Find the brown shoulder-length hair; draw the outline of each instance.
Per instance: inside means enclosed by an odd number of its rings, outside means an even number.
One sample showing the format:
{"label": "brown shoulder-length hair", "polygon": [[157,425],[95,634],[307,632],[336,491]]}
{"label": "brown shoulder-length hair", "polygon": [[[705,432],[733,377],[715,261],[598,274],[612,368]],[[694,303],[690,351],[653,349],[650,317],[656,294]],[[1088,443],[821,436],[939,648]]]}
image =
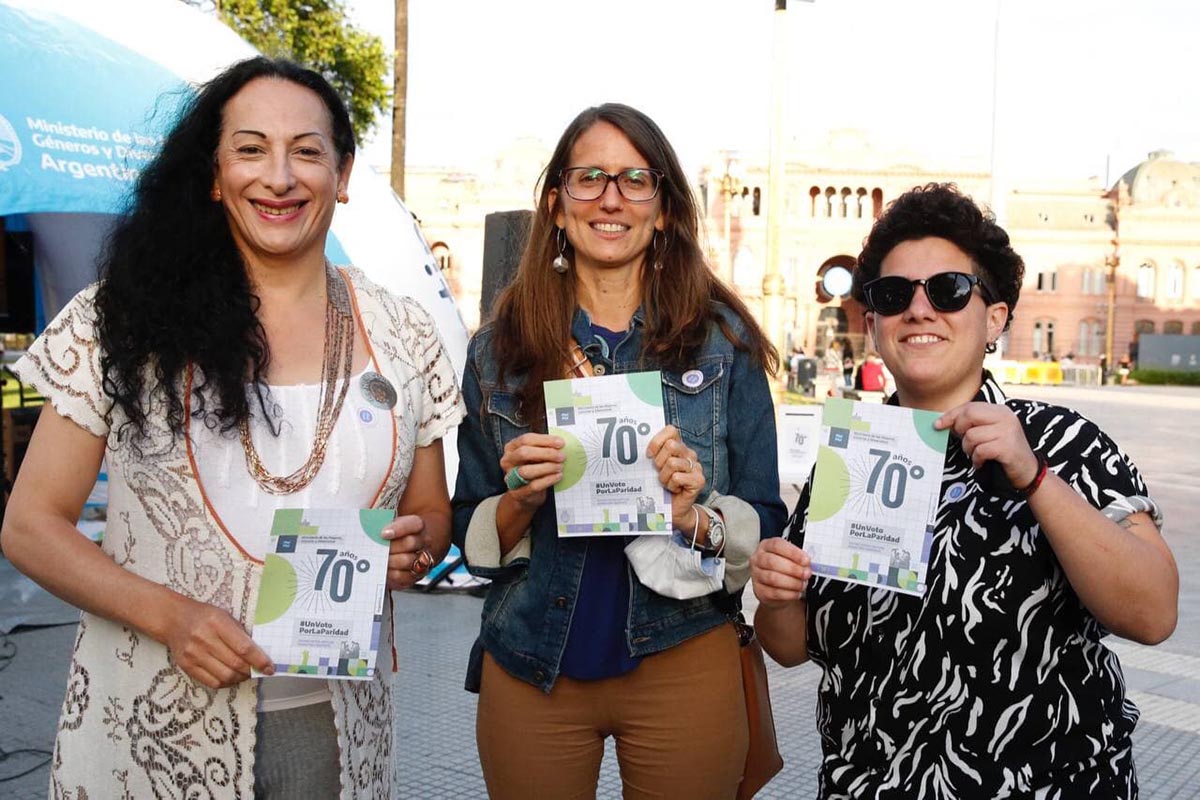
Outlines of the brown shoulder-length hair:
{"label": "brown shoulder-length hair", "polygon": [[[552,261],[559,253],[555,198],[575,144],[580,136],[597,123],[606,122],[621,130],[650,167],[664,171],[660,192],[665,229],[647,249],[644,264],[661,264],[661,269],[645,268],[642,283],[644,318],[641,359],[672,369],[683,369],[702,346],[713,322],[736,347],[750,353],[757,365],[777,371],[779,355],[742,301],[712,273],[700,246],[698,207],[676,153],[656,123],[643,113],[625,104],[608,103],[583,110],[565,129],[545,169],[527,242],[514,279],[499,298],[494,312],[493,356],[499,360],[499,377],[522,375],[525,379],[518,393],[522,416],[536,427],[544,415],[543,381],[564,377],[570,347],[571,325],[577,302],[573,271],[561,276],[552,269]],[[735,333],[711,301],[726,305],[743,321],[742,334]],[[567,242],[566,255],[571,260],[574,251]]]}

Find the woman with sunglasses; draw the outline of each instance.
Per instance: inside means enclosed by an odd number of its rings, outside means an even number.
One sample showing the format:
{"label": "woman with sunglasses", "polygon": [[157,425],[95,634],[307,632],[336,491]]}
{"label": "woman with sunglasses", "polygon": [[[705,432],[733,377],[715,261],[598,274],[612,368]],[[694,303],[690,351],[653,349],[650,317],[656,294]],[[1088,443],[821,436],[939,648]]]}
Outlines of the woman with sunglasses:
{"label": "woman with sunglasses", "polygon": [[1173,632],[1177,618],[1178,572],[1160,532],[1161,516],[1134,464],[1096,425],[1067,408],[1007,398],[982,363],[1011,321],[1025,270],[1006,233],[951,185],[931,184],[900,196],[874,225],[858,260],[854,296],[866,305],[868,331],[896,382],[893,404],[942,412],[935,427],[950,431],[926,591],[918,597],[813,576],[802,544],[810,494],[804,490],[785,539],[766,539],[752,559],[752,581],[760,604],[755,621],[764,648],[783,665],[815,660],[826,674],[818,694],[818,723],[824,751],[819,796],[846,798],[966,797],[1131,798],[1138,794],[1130,738],[1139,713],[1126,696],[1119,662],[1100,640],[1110,632],[1145,643],[1159,643]]}
{"label": "woman with sunglasses", "polygon": [[[779,497],[773,408],[764,367],[776,369],[778,356],[739,299],[713,276],[698,241],[698,209],[674,151],[654,121],[628,106],[608,104],[585,110],[566,128],[546,169],[528,242],[513,282],[499,300],[493,319],[472,338],[463,382],[469,418],[459,433],[460,466],[455,496],[453,534],[474,573],[491,579],[480,634],[469,663],[467,689],[479,692],[476,741],[491,798],[572,798],[594,796],[606,737],[615,736],[626,797],[733,798],[740,783],[748,739],[736,632],[730,622],[760,536],[781,531],[787,513]],[[542,383],[582,371],[600,375],[659,369],[667,424],[646,446],[672,499],[672,522],[703,555],[725,559],[724,579],[696,593],[680,585],[644,585],[625,551],[627,536],[558,538],[553,488],[563,475],[563,440],[547,434]]]}

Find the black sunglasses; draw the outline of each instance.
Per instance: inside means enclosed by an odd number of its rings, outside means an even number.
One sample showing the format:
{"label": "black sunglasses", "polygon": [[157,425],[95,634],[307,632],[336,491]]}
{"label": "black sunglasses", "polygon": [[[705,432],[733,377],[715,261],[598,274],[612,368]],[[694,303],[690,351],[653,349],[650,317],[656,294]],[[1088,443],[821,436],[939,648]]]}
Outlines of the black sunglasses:
{"label": "black sunglasses", "polygon": [[947,313],[960,311],[969,303],[973,287],[978,286],[985,303],[993,304],[989,291],[976,275],[953,271],[947,271],[922,279],[910,279],[900,276],[883,276],[865,283],[862,288],[868,308],[875,313],[885,316],[897,315],[905,311],[911,303],[918,286],[922,286],[931,305],[938,311]]}

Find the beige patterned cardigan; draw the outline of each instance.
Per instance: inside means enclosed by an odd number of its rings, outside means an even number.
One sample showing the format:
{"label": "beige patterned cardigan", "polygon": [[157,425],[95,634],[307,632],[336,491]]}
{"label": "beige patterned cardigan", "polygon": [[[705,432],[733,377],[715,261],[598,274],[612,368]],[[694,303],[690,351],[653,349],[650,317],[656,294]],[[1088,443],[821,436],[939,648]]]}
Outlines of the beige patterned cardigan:
{"label": "beige patterned cardigan", "polygon": [[[81,618],[52,761],[51,796],[71,800],[166,798],[253,798],[253,768],[258,680],[248,680],[233,688],[210,690],[173,666],[165,646],[134,630],[85,612]],[[20,379],[38,389],[60,413],[95,435],[106,437],[109,484],[108,521],[101,548],[120,565],[191,598],[223,608],[250,628],[262,566],[247,559],[222,531],[202,498],[182,437],[171,435],[161,418],[149,422],[149,441],[137,452],[115,436],[124,417],[101,390],[100,354],[94,331],[93,286],[73,299],[13,369]],[[407,484],[414,448],[432,443],[460,421],[463,409],[456,375],[430,317],[414,301],[398,298],[370,282],[358,269],[341,270],[352,287],[356,316],[371,347],[377,368],[397,389],[399,399],[393,410],[396,459],[375,505],[395,508]],[[372,681],[331,681],[341,764],[342,798],[387,798],[393,795],[394,772],[390,649],[380,647],[380,668]],[[391,603],[383,626],[391,644]]]}

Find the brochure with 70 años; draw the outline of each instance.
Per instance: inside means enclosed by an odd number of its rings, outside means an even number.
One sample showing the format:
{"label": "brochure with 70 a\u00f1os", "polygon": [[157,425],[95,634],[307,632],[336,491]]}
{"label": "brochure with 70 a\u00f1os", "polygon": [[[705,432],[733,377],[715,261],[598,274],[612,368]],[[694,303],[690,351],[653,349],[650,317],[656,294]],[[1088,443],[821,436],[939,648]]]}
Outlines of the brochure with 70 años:
{"label": "brochure with 70 a\u00f1os", "polygon": [[560,538],[573,536],[670,534],[672,529],[670,494],[659,481],[657,468],[645,452],[652,437],[665,426],[661,374],[658,370],[605,376],[584,377],[545,382],[544,387],[549,433],[561,437],[566,443],[562,479],[555,486],[556,523]]}
{"label": "brochure with 70 a\u00f1os", "polygon": [[940,413],[834,398],[825,402],[804,546],[811,558],[813,572],[842,580],[919,596],[924,594],[949,431],[937,431],[932,426]]}
{"label": "brochure with 70 a\u00f1os", "polygon": [[381,536],[383,528],[395,517],[394,509],[290,509],[275,511],[256,609],[252,637],[275,663],[275,675],[336,679],[365,680],[374,676],[381,635],[389,543]]}

